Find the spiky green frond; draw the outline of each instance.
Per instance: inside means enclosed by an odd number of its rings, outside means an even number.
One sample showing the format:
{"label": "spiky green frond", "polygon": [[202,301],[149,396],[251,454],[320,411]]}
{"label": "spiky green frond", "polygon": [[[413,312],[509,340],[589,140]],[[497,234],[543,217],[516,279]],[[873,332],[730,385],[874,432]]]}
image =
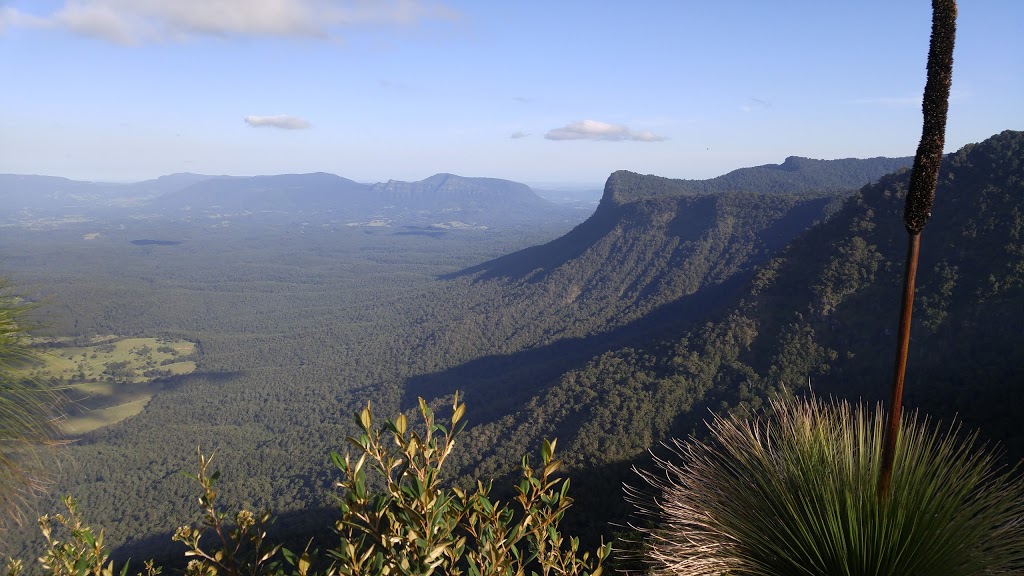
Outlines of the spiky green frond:
{"label": "spiky green frond", "polygon": [[27,339],[27,316],[35,307],[33,303],[23,300],[11,287],[7,280],[0,278],[0,528],[7,522],[19,523],[24,520],[26,508],[35,495],[45,489],[49,475],[39,451],[41,447],[55,445],[59,440],[59,409],[61,396],[58,390],[44,382],[24,376],[20,370],[37,360],[37,354],[29,345]]}
{"label": "spiky green frond", "polygon": [[715,574],[855,576],[1017,574],[1024,568],[1024,483],[999,467],[995,452],[977,445],[975,434],[964,438],[957,426],[945,427],[913,415],[902,420],[890,499],[877,498],[877,478],[881,464],[884,412],[844,403],[830,404],[814,399],[774,402],[768,415],[752,421],[735,418],[715,418],[709,442],[676,441],[669,447],[679,461],[660,460],[656,471],[640,473],[648,490],[630,490],[631,496],[655,527],[644,530],[650,560],[658,574],[710,575]]}

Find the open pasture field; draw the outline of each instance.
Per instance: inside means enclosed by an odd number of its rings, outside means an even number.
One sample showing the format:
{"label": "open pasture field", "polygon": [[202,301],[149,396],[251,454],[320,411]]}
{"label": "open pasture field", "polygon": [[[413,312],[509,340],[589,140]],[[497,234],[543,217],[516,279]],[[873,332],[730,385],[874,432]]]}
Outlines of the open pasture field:
{"label": "open pasture field", "polygon": [[66,339],[38,339],[35,344],[50,348],[42,355],[43,363],[26,371],[34,377],[54,379],[67,384],[70,403],[67,409],[67,417],[62,427],[66,435],[76,436],[119,421],[141,412],[154,394],[162,390],[164,379],[193,372],[197,365],[192,359],[197,347],[190,341],[159,338],[120,338],[116,336],[98,336],[83,342]]}

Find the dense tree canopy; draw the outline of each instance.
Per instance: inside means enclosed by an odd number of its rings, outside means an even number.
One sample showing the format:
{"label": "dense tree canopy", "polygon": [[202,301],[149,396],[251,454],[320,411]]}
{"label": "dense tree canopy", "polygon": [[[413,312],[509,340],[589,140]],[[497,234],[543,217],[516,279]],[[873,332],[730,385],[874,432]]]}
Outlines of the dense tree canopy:
{"label": "dense tree canopy", "polygon": [[[624,514],[620,483],[646,451],[666,437],[696,432],[708,413],[758,409],[773,393],[813,387],[819,394],[878,399],[887,382],[902,251],[899,218],[907,175],[904,170],[855,192],[797,190],[673,192],[673,181],[618,173],[608,184],[629,183],[631,201],[603,203],[593,217],[569,232],[567,226],[404,234],[400,230],[258,222],[231,226],[146,220],[110,223],[95,239],[83,240],[98,224],[68,224],[45,232],[8,227],[3,230],[4,267],[22,285],[45,286],[51,295],[44,308],[49,333],[72,336],[104,334],[181,338],[197,342],[199,371],[176,379],[137,416],[78,438],[56,490],[74,493],[92,522],[103,526],[121,556],[148,554],[168,541],[166,530],[189,521],[193,494],[179,471],[190,467],[197,446],[216,453],[225,478],[220,497],[256,509],[269,507],[282,514],[278,531],[314,531],[334,514],[328,455],[353,431],[350,414],[370,400],[382,414],[412,409],[419,395],[439,406],[461,389],[474,409],[450,478],[460,484],[512,474],[521,454],[537,451],[542,438],[558,438],[579,502],[567,519],[595,535],[608,532],[607,520]],[[908,403],[947,418],[957,412],[1018,455],[1024,452],[1013,401],[1022,360],[1019,304],[1024,288],[1021,133],[1008,132],[947,157],[923,254],[916,347],[908,381]],[[180,245],[130,244],[133,238],[174,238]]]}

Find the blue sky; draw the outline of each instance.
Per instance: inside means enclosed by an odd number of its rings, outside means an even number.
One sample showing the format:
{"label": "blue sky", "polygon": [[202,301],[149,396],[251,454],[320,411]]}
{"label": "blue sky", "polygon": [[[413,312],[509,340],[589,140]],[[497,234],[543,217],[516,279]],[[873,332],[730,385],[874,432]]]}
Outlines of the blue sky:
{"label": "blue sky", "polygon": [[[929,1],[569,1],[117,0],[0,0],[0,108],[0,172],[45,174],[92,180],[139,180],[175,172],[246,175],[327,171],[360,181],[417,180],[438,172],[505,178],[532,183],[602,183],[610,172],[623,169],[677,178],[709,178],[738,167],[781,162],[788,155],[828,158],[913,155],[920,133],[920,105],[930,24]],[[1024,2],[1013,0],[961,1],[947,144],[948,151],[1006,129],[1024,130]]]}

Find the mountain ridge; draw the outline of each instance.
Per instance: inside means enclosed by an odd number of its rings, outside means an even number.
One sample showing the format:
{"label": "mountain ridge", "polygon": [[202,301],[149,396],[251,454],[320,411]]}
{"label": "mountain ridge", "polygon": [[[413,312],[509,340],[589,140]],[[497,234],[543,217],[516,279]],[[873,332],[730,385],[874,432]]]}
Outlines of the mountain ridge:
{"label": "mountain ridge", "polygon": [[[480,464],[466,468],[466,477],[496,470],[498,459],[543,437],[558,437],[567,448],[564,459],[572,468],[612,467],[611,476],[625,474],[629,464],[666,437],[699,434],[708,411],[754,411],[775,395],[807,392],[868,402],[885,401],[892,367],[906,240],[902,212],[909,172],[901,170],[866,186],[848,199],[834,217],[805,231],[757,268],[729,301],[698,324],[611,349],[562,374],[555,382],[535,383],[525,407],[481,425],[481,437],[516,439],[478,451]],[[923,233],[906,403],[947,421],[953,420],[984,429],[984,437],[1000,440],[1016,459],[1024,454],[1024,440],[1013,398],[1019,398],[1024,357],[1020,327],[1024,322],[1024,210],[1024,132],[1006,131],[944,157],[932,221]],[[497,427],[513,426],[496,436]]]}
{"label": "mountain ridge", "polygon": [[[609,179],[602,202],[617,204],[631,202],[650,195],[669,196],[723,192],[795,193],[835,193],[858,188],[898,169],[911,166],[913,162],[913,157],[877,157],[864,159],[850,158],[830,160],[821,160],[789,155],[782,164],[768,164],[738,169],[714,178],[702,180],[671,179],[652,175],[642,175],[627,171],[616,171]],[[635,182],[637,178],[645,180],[642,188],[638,189]]]}
{"label": "mountain ridge", "polygon": [[379,225],[460,226],[513,226],[538,222],[579,221],[581,212],[544,200],[525,184],[494,178],[473,178],[441,173],[417,182],[390,181],[386,183],[364,184],[331,173],[315,172],[242,177],[180,173],[129,184],[106,184],[74,181],[55,177],[14,175],[0,175],[0,216],[13,220],[19,218],[98,218],[104,212],[123,218],[141,213],[150,219],[162,216],[181,219],[208,218],[256,218],[272,220],[287,216]]}
{"label": "mountain ridge", "polygon": [[[901,170],[911,159],[887,159],[822,161],[789,157],[789,168],[773,165],[744,169],[706,181],[689,181],[617,171],[607,178],[603,198],[593,214],[566,234],[543,245],[528,248],[440,277],[447,280],[466,278],[478,283],[495,283],[505,302],[527,301],[529,306],[515,304],[515,317],[542,325],[550,343],[558,338],[585,337],[634,322],[676,300],[710,290],[725,291],[809,227],[828,218],[867,176],[894,166]],[[642,323],[653,330],[669,320]],[[776,173],[792,174],[794,166],[799,177],[775,177]],[[702,297],[710,303],[722,299]],[[758,190],[759,182],[768,190]]]}

